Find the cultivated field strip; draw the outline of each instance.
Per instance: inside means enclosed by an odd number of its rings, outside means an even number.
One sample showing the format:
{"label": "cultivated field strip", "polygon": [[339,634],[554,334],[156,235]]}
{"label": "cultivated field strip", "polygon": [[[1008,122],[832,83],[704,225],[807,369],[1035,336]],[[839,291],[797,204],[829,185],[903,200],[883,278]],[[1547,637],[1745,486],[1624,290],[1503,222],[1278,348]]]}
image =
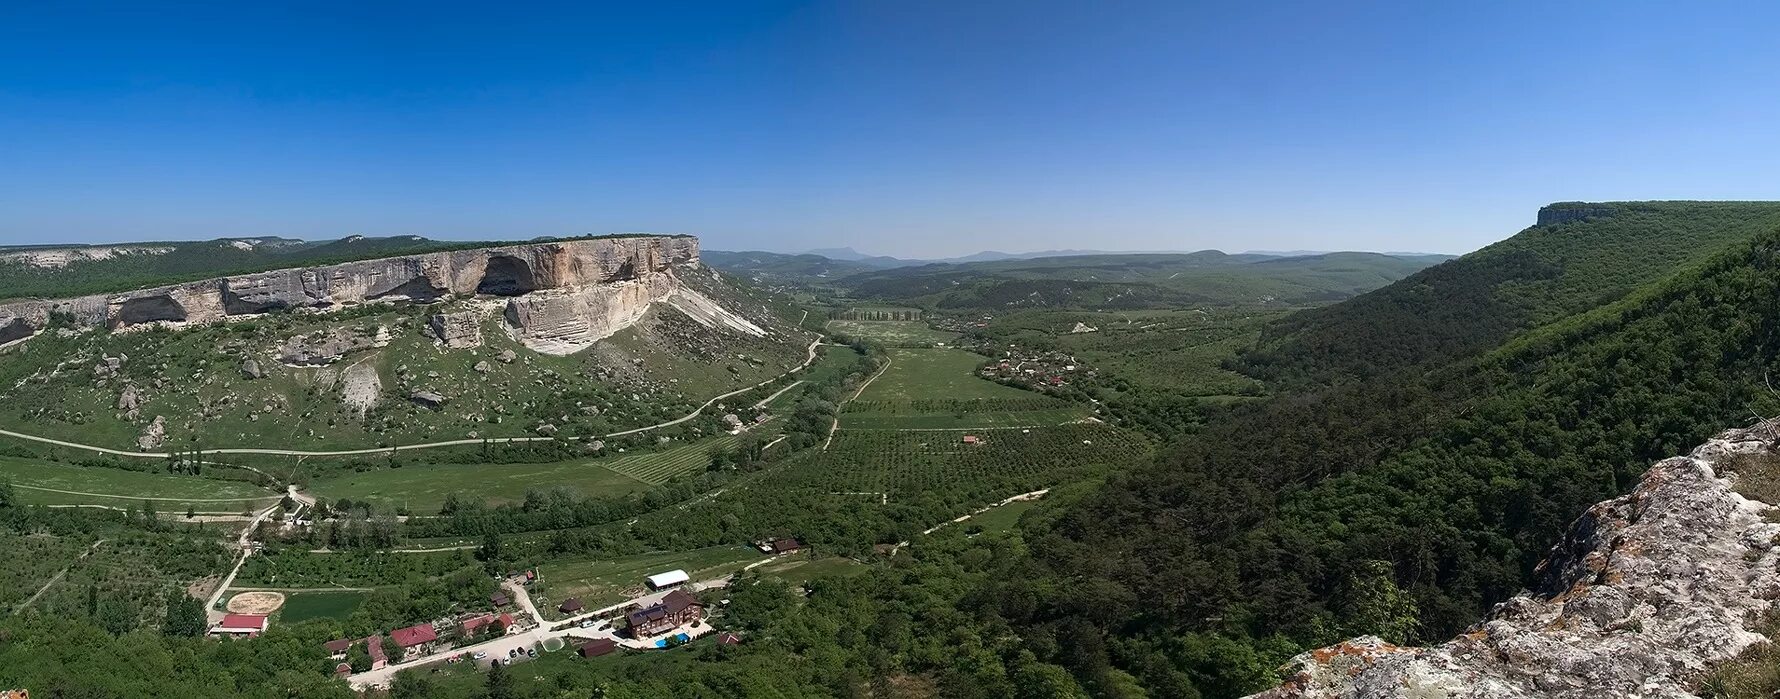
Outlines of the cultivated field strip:
{"label": "cultivated field strip", "polygon": [[661,452],[620,457],[603,463],[606,468],[651,485],[660,485],[676,477],[703,470],[710,464],[710,455],[713,450],[733,447],[739,440],[734,436],[725,436]]}
{"label": "cultivated field strip", "polygon": [[[1030,429],[899,431],[884,430],[840,431],[830,450],[800,456],[797,462],[770,477],[771,487],[807,489],[853,497],[861,493],[882,494],[891,502],[909,498],[932,497],[977,499],[1046,487],[1062,480],[1076,480],[1085,474],[1131,463],[1149,453],[1150,445],[1133,433],[1098,424],[1072,424]],[[966,434],[977,439],[975,444],[964,442]]]}

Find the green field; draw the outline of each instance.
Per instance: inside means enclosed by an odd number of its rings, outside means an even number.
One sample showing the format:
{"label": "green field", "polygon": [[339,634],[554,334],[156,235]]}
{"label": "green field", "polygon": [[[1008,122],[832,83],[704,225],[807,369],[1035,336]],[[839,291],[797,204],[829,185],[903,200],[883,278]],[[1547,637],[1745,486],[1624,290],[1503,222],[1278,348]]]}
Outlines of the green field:
{"label": "green field", "polygon": [[611,496],[646,490],[681,475],[702,471],[709,463],[710,450],[735,443],[736,437],[726,435],[662,451],[540,464],[416,464],[390,469],[348,473],[309,484],[311,494],[332,499],[347,498],[407,507],[415,513],[435,513],[450,494],[498,503],[522,501],[529,489],[567,487],[585,496]]}
{"label": "green field", "polygon": [[603,608],[644,590],[646,576],[675,569],[684,569],[694,581],[718,577],[733,572],[764,557],[757,549],[738,545],[713,547],[681,552],[657,552],[603,560],[575,559],[559,559],[542,564],[538,569],[542,582],[534,592],[535,601],[540,610],[550,614],[565,599],[572,597],[580,599],[588,609]]}
{"label": "green field", "polygon": [[1028,392],[976,377],[975,370],[986,359],[979,355],[958,349],[913,349],[897,348],[888,350],[891,365],[858,396],[859,400],[908,400],[937,398],[964,399],[1026,398],[1033,395]]}
{"label": "green field", "polygon": [[931,328],[925,321],[832,320],[827,323],[826,328],[829,332],[856,338],[868,339],[895,346],[931,346],[937,343],[951,343],[957,340],[960,334]]}
{"label": "green field", "polygon": [[914,430],[1050,426],[1079,420],[1092,412],[1086,406],[1003,385],[978,377],[974,372],[984,358],[971,352],[954,349],[890,349],[891,365],[862,391],[856,400],[847,405],[841,418],[841,427],[849,429],[891,429]]}
{"label": "green field", "polygon": [[1012,532],[1023,515],[1041,504],[1042,500],[1024,500],[1003,505],[973,516],[968,520],[955,526],[964,527],[967,531],[972,527],[980,527],[985,533],[1000,534]]}
{"label": "green field", "polygon": [[801,584],[820,579],[848,577],[865,573],[869,569],[866,565],[845,557],[833,556],[814,558],[807,553],[790,556],[759,567],[753,570],[762,578],[792,584]]}
{"label": "green field", "polygon": [[32,504],[93,504],[121,507],[139,506],[145,500],[151,500],[160,512],[179,512],[189,508],[206,512],[237,512],[256,504],[262,506],[280,497],[245,482],[163,473],[142,472],[103,467],[88,467],[34,459],[0,457],[0,479],[11,480],[21,501]]}
{"label": "green field", "polygon": [[285,603],[278,613],[281,621],[292,623],[322,618],[345,619],[363,602],[367,593],[355,591],[303,592],[287,593]]}

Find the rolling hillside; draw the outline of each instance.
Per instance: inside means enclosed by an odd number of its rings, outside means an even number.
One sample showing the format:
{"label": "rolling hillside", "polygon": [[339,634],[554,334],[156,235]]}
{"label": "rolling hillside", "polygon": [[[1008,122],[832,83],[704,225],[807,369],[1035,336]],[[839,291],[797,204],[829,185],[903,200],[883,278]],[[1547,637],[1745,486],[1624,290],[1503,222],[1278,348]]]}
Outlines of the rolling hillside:
{"label": "rolling hillside", "polygon": [[1542,209],[1539,223],[1512,237],[1455,260],[1427,268],[1394,285],[1344,303],[1296,314],[1272,326],[1242,364],[1244,371],[1264,379],[1329,381],[1344,377],[1365,378],[1411,366],[1430,366],[1485,350],[1526,329],[1599,306],[1760,233],[1780,227],[1780,202],[1626,202],[1595,204],[1555,204]]}

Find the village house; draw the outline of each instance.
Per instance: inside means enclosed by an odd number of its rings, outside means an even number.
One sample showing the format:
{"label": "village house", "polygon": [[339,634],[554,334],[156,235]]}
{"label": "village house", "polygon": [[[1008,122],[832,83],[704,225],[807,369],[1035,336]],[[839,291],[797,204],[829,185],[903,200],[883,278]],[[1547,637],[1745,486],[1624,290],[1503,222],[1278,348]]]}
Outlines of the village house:
{"label": "village house", "polygon": [[676,589],[664,596],[661,601],[652,606],[631,612],[626,617],[630,632],[634,638],[642,639],[667,632],[684,624],[699,620],[702,616],[702,608],[694,597],[681,590]]}
{"label": "village house", "polygon": [[395,630],[390,632],[390,636],[403,651],[403,657],[398,662],[407,660],[424,655],[428,652],[431,644],[438,640],[437,632],[430,623],[424,623]]}
{"label": "village house", "polygon": [[724,645],[737,645],[741,643],[741,639],[736,634],[726,631],[721,633],[717,637],[717,643]]}
{"label": "village house", "polygon": [[565,614],[573,614],[578,613],[584,609],[583,603],[577,598],[568,598],[562,602],[558,609]]}
{"label": "village house", "polygon": [[652,589],[659,590],[679,586],[689,581],[689,575],[683,570],[678,569],[652,575],[646,578],[647,585]]}
{"label": "village house", "polygon": [[506,594],[500,590],[490,595],[490,600],[493,606],[497,608],[505,607],[510,604],[510,600]]}
{"label": "village house", "polygon": [[215,625],[208,631],[211,636],[249,637],[254,637],[265,631],[268,626],[267,616],[261,615],[236,614],[226,614],[221,622]]}
{"label": "village house", "polygon": [[346,658],[353,643],[352,639],[338,639],[330,641],[324,644],[324,648],[328,651],[330,659],[341,660]]}
{"label": "village house", "polygon": [[802,543],[798,540],[794,538],[782,538],[772,541],[772,552],[776,554],[785,554],[797,551],[802,548]]}

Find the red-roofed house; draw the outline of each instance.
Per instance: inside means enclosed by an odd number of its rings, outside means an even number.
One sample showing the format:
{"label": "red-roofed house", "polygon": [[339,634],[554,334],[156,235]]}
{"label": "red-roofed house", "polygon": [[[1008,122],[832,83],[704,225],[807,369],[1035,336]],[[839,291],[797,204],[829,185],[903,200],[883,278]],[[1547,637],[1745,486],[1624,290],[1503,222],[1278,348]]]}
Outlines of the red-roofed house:
{"label": "red-roofed house", "polygon": [[465,620],[460,625],[460,632],[462,637],[467,638],[471,638],[483,630],[487,626],[495,622],[495,616],[492,614],[484,614]]}
{"label": "red-roofed house", "polygon": [[386,667],[388,660],[383,647],[383,638],[380,634],[368,637],[362,640],[367,645],[367,650],[372,662],[370,669],[375,670]]}
{"label": "red-roofed house", "polygon": [[336,665],[334,673],[337,678],[346,678],[352,674],[351,666],[347,663],[343,662]]}
{"label": "red-roofed house", "polygon": [[517,625],[513,615],[505,613],[498,616],[491,614],[484,614],[461,622],[461,635],[465,638],[470,638],[479,633],[487,633],[486,628],[498,629],[500,633],[509,634],[517,632]]}
{"label": "red-roofed house", "polygon": [[431,624],[424,623],[392,631],[389,635],[404,652],[404,659],[414,656],[422,655],[427,652],[427,646],[438,639],[437,633]]}
{"label": "red-roofed house", "polygon": [[211,627],[209,634],[221,636],[248,637],[256,636],[266,630],[268,624],[266,615],[226,614],[221,622]]}

